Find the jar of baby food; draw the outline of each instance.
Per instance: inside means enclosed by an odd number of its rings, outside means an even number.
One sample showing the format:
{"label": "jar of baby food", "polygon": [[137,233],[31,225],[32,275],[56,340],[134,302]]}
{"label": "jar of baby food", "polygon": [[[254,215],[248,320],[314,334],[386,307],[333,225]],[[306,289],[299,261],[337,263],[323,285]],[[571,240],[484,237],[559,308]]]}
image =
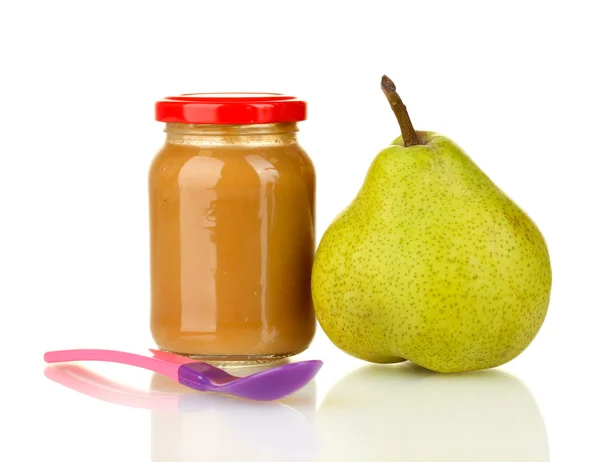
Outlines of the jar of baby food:
{"label": "jar of baby food", "polygon": [[294,355],[306,349],[314,336],[315,321],[310,292],[310,277],[315,247],[315,174],[312,162],[297,141],[297,122],[306,119],[306,102],[280,94],[190,94],[166,98],[156,103],[156,120],[165,122],[166,141],[152,162],[149,175],[151,296],[151,332],[160,349],[207,361],[241,363],[267,362]]}

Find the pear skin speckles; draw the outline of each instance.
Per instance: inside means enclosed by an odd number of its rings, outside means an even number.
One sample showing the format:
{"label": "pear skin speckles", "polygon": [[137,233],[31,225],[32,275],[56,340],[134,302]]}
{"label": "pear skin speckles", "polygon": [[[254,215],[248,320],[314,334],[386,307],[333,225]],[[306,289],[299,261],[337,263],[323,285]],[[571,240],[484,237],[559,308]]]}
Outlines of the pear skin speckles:
{"label": "pear skin speckles", "polygon": [[363,185],[353,202],[333,221],[320,242],[313,267],[312,288],[315,311],[323,330],[338,347],[352,355],[373,362],[396,362],[408,359],[426,368],[441,372],[467,371],[493,367],[506,363],[522,352],[535,337],[545,318],[549,303],[552,276],[548,251],[543,237],[533,221],[492,182],[457,145],[447,138],[428,132],[428,145],[404,148],[399,141],[380,152],[371,165]]}

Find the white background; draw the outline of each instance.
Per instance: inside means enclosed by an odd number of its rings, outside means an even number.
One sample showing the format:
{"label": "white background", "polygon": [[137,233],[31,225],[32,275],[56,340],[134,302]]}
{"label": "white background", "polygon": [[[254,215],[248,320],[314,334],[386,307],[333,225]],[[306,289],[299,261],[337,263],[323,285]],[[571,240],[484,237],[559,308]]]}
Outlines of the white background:
{"label": "white background", "polygon": [[[598,7],[595,1],[435,2],[422,1],[368,2],[67,1],[2,1],[0,8],[0,203],[0,288],[2,364],[0,460],[33,460],[37,457],[66,461],[290,460],[300,447],[301,460],[554,461],[599,460],[598,435],[599,269],[599,244],[600,91]],[[533,217],[548,241],[554,277],[550,309],[542,330],[527,351],[507,365],[481,375],[438,376],[404,366],[372,367],[335,349],[320,331],[304,358],[320,358],[326,363],[314,384],[284,404],[264,408],[207,397],[193,413],[148,411],[102,402],[60,386],[44,377],[43,351],[54,349],[92,347],[142,352],[153,344],[148,329],[148,247],[146,173],[163,137],[161,124],[153,120],[153,102],[168,95],[201,91],[264,91],[290,93],[309,101],[309,119],[301,125],[300,142],[314,159],[318,176],[317,233],[320,237],[333,217],[353,198],[374,155],[399,133],[378,84],[383,72],[394,79],[418,129],[435,130],[456,140],[491,178]],[[114,380],[147,388],[151,375],[122,367],[89,366]]]}

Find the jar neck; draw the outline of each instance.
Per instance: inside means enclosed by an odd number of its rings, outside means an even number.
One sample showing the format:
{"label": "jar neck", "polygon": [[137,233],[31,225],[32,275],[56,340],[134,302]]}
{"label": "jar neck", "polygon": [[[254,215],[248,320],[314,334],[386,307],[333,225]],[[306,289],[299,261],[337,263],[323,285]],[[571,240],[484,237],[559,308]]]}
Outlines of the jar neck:
{"label": "jar neck", "polygon": [[257,146],[294,144],[296,141],[297,123],[283,123],[261,124],[225,125],[208,124],[203,125],[176,123],[166,123],[165,130],[167,143],[197,145],[246,145]]}

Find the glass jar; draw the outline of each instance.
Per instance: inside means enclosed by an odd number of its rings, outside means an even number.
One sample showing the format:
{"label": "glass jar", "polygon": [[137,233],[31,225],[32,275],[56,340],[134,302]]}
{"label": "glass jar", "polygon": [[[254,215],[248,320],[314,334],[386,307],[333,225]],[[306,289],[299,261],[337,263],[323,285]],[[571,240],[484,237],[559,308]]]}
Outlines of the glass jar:
{"label": "glass jar", "polygon": [[314,227],[315,173],[311,160],[297,142],[297,122],[306,119],[306,103],[293,97],[276,94],[194,94],[167,98],[156,103],[156,120],[166,122],[166,142],[152,162],[149,175],[151,266],[151,332],[159,349],[208,361],[246,363],[266,362],[294,355],[306,349],[314,336],[315,321],[310,292],[310,277],[315,247]]}

